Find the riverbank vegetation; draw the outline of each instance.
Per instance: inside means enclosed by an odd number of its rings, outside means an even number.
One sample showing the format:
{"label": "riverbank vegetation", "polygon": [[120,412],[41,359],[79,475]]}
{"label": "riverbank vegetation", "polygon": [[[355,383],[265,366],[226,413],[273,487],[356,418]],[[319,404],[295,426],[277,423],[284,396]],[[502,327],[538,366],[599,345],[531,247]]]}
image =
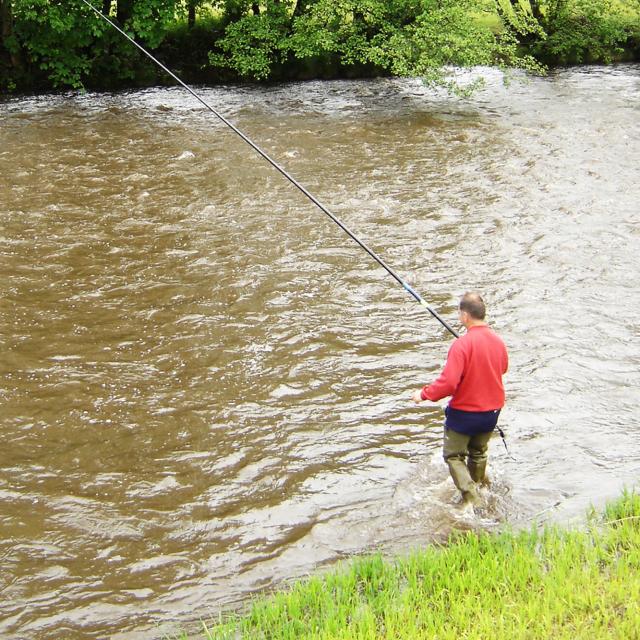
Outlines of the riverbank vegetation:
{"label": "riverbank vegetation", "polygon": [[518,532],[457,534],[446,546],[428,548],[392,562],[379,556],[359,559],[343,570],[297,583],[284,591],[254,602],[246,613],[205,627],[204,639],[227,640],[238,638],[284,639],[399,640],[433,639],[504,640],[551,638],[558,640],[637,639],[640,626],[640,495],[627,491],[598,516],[591,514],[586,529],[570,530],[551,528]]}
{"label": "riverbank vegetation", "polygon": [[[640,0],[92,0],[94,5],[187,81],[207,83],[385,76],[421,76],[441,82],[443,67],[487,65],[542,71],[546,65],[601,63],[640,59]],[[69,87],[105,89],[146,86],[172,81],[80,0],[0,0],[0,91],[46,90]]]}

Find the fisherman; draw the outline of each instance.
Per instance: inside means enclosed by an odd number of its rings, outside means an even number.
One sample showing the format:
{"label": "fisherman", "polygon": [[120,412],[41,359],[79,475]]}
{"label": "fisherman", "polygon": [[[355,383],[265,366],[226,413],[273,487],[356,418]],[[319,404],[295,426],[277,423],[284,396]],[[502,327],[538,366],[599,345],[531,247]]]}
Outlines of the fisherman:
{"label": "fisherman", "polygon": [[445,410],[443,456],[456,487],[461,491],[464,504],[478,504],[478,485],[485,483],[488,445],[505,400],[505,395],[502,378],[508,367],[508,356],[504,341],[485,323],[486,307],[481,295],[476,292],[466,292],[459,302],[459,319],[466,329],[466,333],[453,342],[449,350],[446,363],[439,377],[434,382],[413,393],[413,399],[417,404],[427,400],[434,402],[446,397],[452,396]]}

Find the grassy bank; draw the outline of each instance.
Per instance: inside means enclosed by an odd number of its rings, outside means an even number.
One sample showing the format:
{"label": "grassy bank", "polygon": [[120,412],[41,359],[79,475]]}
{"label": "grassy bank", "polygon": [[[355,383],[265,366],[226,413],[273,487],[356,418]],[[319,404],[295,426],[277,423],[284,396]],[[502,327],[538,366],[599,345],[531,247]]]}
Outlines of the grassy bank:
{"label": "grassy bank", "polygon": [[551,528],[514,533],[457,535],[444,547],[431,547],[404,558],[388,561],[379,556],[362,558],[333,573],[299,582],[284,591],[254,602],[245,613],[205,627],[203,638],[220,640],[233,638],[377,640],[426,639],[450,640],[585,639],[609,639],[632,640],[640,637],[640,494],[625,492],[621,498],[607,507],[602,515],[591,515],[587,526],[580,530]]}

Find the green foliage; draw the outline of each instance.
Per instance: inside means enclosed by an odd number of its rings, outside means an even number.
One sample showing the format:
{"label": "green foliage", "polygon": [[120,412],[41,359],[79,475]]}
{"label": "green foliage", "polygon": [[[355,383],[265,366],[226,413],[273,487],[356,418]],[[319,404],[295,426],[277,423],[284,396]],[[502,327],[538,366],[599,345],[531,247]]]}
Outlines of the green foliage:
{"label": "green foliage", "polygon": [[[14,36],[26,56],[28,63],[44,73],[53,87],[69,86],[80,89],[87,80],[106,73],[109,78],[132,80],[136,76],[140,62],[140,55],[80,0],[13,0]],[[150,47],[155,47],[162,41],[169,25],[174,19],[177,0],[135,0],[131,17],[124,26],[131,35]]]}
{"label": "green foliage", "polygon": [[571,3],[555,0],[548,15],[548,36],[535,52],[542,57],[553,59],[561,64],[591,62],[599,62],[610,63],[623,53],[623,46],[629,37],[626,20],[615,10],[611,0],[575,0]]}
{"label": "green foliage", "polygon": [[176,0],[135,0],[133,7],[133,14],[129,24],[126,25],[140,42],[152,49],[156,48],[162,41],[170,25],[174,22],[177,9],[177,4]]}
{"label": "green foliage", "polygon": [[434,81],[443,82],[443,67],[485,65],[518,66],[537,70],[541,69],[531,58],[520,54],[516,40],[511,33],[496,34],[477,16],[491,9],[491,3],[473,0],[313,0],[294,7],[284,2],[269,1],[261,15],[247,15],[228,25],[225,34],[210,57],[211,65],[232,69],[243,78],[261,80],[272,78],[275,69],[291,60],[339,61],[340,68],[357,67],[395,76],[424,76]]}
{"label": "green foliage", "polygon": [[[447,81],[447,69],[480,65],[518,67],[541,73],[544,63],[614,62],[623,56],[640,55],[640,0],[127,0],[113,1],[112,17],[122,19],[124,29],[142,45],[157,52],[170,67],[202,81],[258,80],[375,75],[420,76],[458,91],[457,84]],[[0,68],[3,88],[13,88],[20,79],[30,78],[32,87],[97,86],[103,88],[154,82],[165,77],[136,49],[100,19],[80,0],[14,0],[1,6]],[[92,0],[102,9],[103,0]]]}
{"label": "green foliage", "polygon": [[29,60],[37,64],[47,75],[55,87],[64,86],[81,87],[81,77],[91,69],[91,62],[87,50],[93,39],[101,35],[104,28],[85,6],[78,1],[70,0],[64,3],[45,0],[16,0],[14,4],[15,36],[21,42]]}
{"label": "green foliage", "polygon": [[266,10],[257,15],[245,15],[228,25],[224,36],[217,44],[221,53],[210,53],[210,63],[217,67],[234,69],[241,78],[263,80],[270,77],[273,65],[283,61],[283,57],[286,53],[286,41],[290,20],[289,11],[286,4],[272,0],[267,0]]}
{"label": "green foliage", "polygon": [[251,0],[216,0],[218,1],[213,3],[222,13],[227,24],[238,20],[248,13],[251,7]]}
{"label": "green foliage", "polygon": [[319,56],[335,56],[345,65],[372,65],[383,71],[391,70],[394,58],[402,57],[407,26],[415,22],[421,11],[421,3],[414,0],[339,0],[334,2],[330,0],[318,0],[309,6],[307,12],[296,18],[288,45],[294,56],[301,58]]}
{"label": "green foliage", "polygon": [[414,640],[418,638],[454,638],[506,640],[517,638],[555,638],[559,640],[636,638],[640,625],[638,569],[640,565],[640,497],[628,492],[605,509],[604,518],[593,519],[587,531],[552,528],[494,535],[469,533],[454,535],[445,547],[429,547],[402,558],[386,560],[379,556],[358,559],[346,568],[293,584],[289,589],[255,601],[244,615],[234,615],[203,628],[207,640],[229,640],[233,638],[380,640]]}
{"label": "green foliage", "polygon": [[[513,32],[526,39],[534,56],[538,59],[554,64],[574,64],[599,62],[610,63],[620,58],[629,41],[637,31],[640,21],[637,5],[634,10],[630,5],[631,13],[624,12],[622,3],[612,0],[547,0],[543,2],[522,2],[512,0],[509,8],[505,8],[504,0],[497,0],[508,25]],[[631,4],[638,1],[630,0]]]}
{"label": "green foliage", "polygon": [[446,0],[440,1],[428,0],[426,9],[419,18],[413,28],[411,40],[416,55],[409,59],[410,64],[401,75],[424,75],[438,79],[441,68],[449,66],[461,67],[482,66],[518,67],[541,73],[542,68],[531,56],[523,55],[518,46],[518,41],[511,31],[495,32],[477,18],[476,12],[483,4],[470,0]]}

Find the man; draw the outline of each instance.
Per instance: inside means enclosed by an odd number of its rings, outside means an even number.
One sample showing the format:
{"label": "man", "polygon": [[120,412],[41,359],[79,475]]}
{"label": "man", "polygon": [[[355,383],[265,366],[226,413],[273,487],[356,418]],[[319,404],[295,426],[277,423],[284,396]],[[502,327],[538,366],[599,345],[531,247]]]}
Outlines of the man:
{"label": "man", "polygon": [[485,482],[488,444],[505,399],[502,377],[508,367],[508,354],[503,341],[490,329],[485,321],[486,309],[482,298],[477,292],[466,292],[459,302],[459,318],[467,332],[453,342],[449,350],[446,363],[439,377],[432,383],[415,392],[412,399],[417,403],[428,400],[434,402],[451,395],[451,399],[445,410],[445,427],[443,447],[443,455],[455,485],[461,491],[464,503],[476,504],[478,500],[477,485]]}

